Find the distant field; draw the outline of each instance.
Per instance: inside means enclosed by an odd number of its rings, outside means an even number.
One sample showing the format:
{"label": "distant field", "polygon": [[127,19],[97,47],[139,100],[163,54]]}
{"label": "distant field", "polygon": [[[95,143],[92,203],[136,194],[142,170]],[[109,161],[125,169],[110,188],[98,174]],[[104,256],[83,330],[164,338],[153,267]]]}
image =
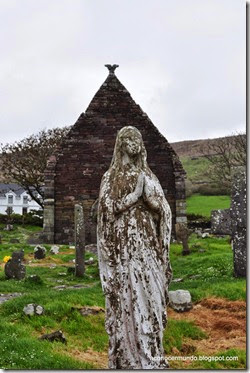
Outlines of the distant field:
{"label": "distant field", "polygon": [[187,174],[187,177],[190,181],[195,182],[206,181],[210,181],[209,176],[205,174],[208,170],[208,167],[211,165],[209,161],[205,158],[203,157],[199,157],[195,159],[191,159],[191,157],[181,157],[181,160],[183,167]]}
{"label": "distant field", "polygon": [[202,215],[203,216],[210,217],[211,212],[212,210],[229,208],[230,206],[230,197],[225,195],[213,196],[204,196],[197,194],[195,194],[188,198],[187,199],[187,213],[192,214],[190,213]]}

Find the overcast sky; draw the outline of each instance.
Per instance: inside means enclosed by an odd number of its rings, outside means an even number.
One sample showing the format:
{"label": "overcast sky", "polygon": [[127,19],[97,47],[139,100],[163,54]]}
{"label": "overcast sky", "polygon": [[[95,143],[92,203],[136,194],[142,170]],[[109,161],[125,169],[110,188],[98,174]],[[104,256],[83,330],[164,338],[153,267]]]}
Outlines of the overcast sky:
{"label": "overcast sky", "polygon": [[0,41],[0,98],[1,142],[13,142],[42,129],[74,124],[81,113],[85,111],[90,101],[109,73],[103,65],[107,63],[116,63],[121,66],[116,70],[116,75],[129,91],[134,99],[148,115],[161,132],[170,142],[190,139],[211,138],[245,130],[245,72],[246,62],[245,1],[240,0],[0,0],[0,22],[1,26]]}

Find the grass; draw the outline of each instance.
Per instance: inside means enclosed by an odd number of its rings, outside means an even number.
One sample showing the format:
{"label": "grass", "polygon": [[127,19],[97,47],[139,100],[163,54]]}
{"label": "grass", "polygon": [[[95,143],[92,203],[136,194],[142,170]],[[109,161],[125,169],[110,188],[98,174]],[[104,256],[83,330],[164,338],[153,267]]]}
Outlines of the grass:
{"label": "grass", "polygon": [[163,344],[164,348],[166,354],[171,354],[173,347],[178,348],[176,349],[181,350],[184,338],[189,338],[194,340],[207,338],[207,336],[200,328],[196,326],[191,322],[183,320],[170,320],[168,321],[168,325],[164,332]]}
{"label": "grass", "polygon": [[[236,279],[233,275],[233,253],[228,238],[214,238],[214,237],[202,239],[198,238],[194,234],[190,237],[189,244],[192,253],[188,256],[182,256],[182,246],[175,243],[171,244],[171,249],[170,253],[171,263],[173,270],[173,278],[181,278],[184,280],[180,283],[176,283],[172,282],[170,286],[170,290],[176,290],[181,287],[183,289],[189,290],[192,296],[193,301],[198,301],[206,297],[213,296],[225,298],[231,300],[245,299],[246,293],[246,283],[245,279]],[[201,249],[206,252],[200,252]]]}
{"label": "grass", "polygon": [[211,165],[211,163],[207,159],[203,157],[199,157],[195,159],[193,159],[190,157],[181,157],[181,160],[183,167],[187,174],[187,177],[190,181],[195,182],[206,181],[210,181],[210,179],[208,175],[207,174],[208,169]]}
{"label": "grass", "polygon": [[[67,268],[73,265],[74,249],[70,249],[67,245],[60,246],[60,251],[58,255],[49,255],[50,245],[44,245],[47,249],[47,255],[44,260],[34,260],[33,253],[34,246],[28,245],[24,238],[32,232],[32,228],[17,227],[15,229],[15,238],[21,239],[19,244],[9,244],[13,232],[4,232],[0,249],[0,293],[21,292],[22,296],[3,303],[0,307],[0,316],[1,320],[0,329],[0,367],[6,369],[62,369],[66,370],[81,369],[95,369],[100,368],[98,364],[85,361],[84,353],[88,351],[107,352],[108,346],[108,337],[104,325],[105,317],[103,313],[83,317],[76,309],[85,306],[105,306],[105,301],[99,278],[97,257],[90,253],[85,254],[88,259],[91,255],[96,260],[93,264],[86,266],[86,276],[82,279],[77,279],[74,275],[67,273]],[[206,297],[213,296],[221,297],[232,300],[245,299],[246,283],[244,279],[234,279],[233,274],[233,260],[231,247],[228,239],[211,237],[202,239],[193,234],[189,241],[191,255],[183,257],[181,253],[182,247],[176,243],[171,244],[171,261],[174,277],[184,279],[181,283],[171,283],[170,290],[180,289],[186,289],[191,292],[193,303]],[[207,338],[206,334],[192,322],[187,321],[184,314],[183,319],[179,320],[168,319],[168,328],[164,331],[163,341],[166,354],[170,354],[175,346],[179,351],[186,339],[197,340]],[[21,281],[5,279],[2,262],[3,257],[12,253],[16,249],[24,249],[27,274],[26,279]],[[194,362],[188,366],[194,369],[224,369],[243,368],[245,363],[245,351],[232,349],[231,353],[239,357],[239,361],[202,361]],[[42,335],[59,329],[63,331],[67,340],[67,346],[59,342],[51,343],[37,339]],[[44,315],[27,317],[23,313],[23,307],[29,303],[41,304],[45,310]],[[80,283],[87,287],[78,289],[54,290],[54,286],[63,285],[69,286]],[[27,278],[30,275],[40,275],[41,283],[35,284]],[[185,364],[181,362],[175,362],[172,367],[185,368]],[[75,353],[76,349],[81,354],[81,358]],[[218,354],[224,354],[228,353],[219,350]],[[206,250],[200,253],[200,249]]]}
{"label": "grass", "polygon": [[187,213],[190,214],[196,214],[201,215],[206,217],[210,217],[212,209],[213,210],[230,208],[230,197],[225,195],[217,196],[205,196],[197,194],[195,194],[188,198],[187,199]]}

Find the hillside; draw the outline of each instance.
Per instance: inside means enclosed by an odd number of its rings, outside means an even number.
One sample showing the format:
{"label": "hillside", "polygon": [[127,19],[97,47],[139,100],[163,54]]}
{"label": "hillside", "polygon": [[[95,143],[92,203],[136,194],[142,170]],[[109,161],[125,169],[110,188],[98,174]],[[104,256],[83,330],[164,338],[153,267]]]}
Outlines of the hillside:
{"label": "hillside", "polygon": [[[180,157],[197,157],[204,156],[204,154],[202,150],[207,147],[208,144],[212,144],[217,142],[217,141],[222,138],[215,138],[211,139],[206,139],[192,140],[188,140],[177,142],[170,143],[172,144],[171,145],[178,155]],[[227,136],[230,140],[233,136]]]}

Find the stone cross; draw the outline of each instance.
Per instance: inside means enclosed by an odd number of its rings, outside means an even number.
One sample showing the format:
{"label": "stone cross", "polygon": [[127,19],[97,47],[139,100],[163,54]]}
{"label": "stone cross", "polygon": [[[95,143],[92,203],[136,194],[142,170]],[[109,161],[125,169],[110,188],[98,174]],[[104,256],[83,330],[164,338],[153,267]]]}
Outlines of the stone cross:
{"label": "stone cross", "polygon": [[216,210],[211,211],[211,231],[213,234],[224,235],[231,235],[232,233],[232,225],[230,208],[226,209],[222,209]]}
{"label": "stone cross", "polygon": [[176,223],[175,226],[176,231],[176,235],[177,241],[181,241],[182,243],[183,248],[182,253],[183,256],[188,255],[190,254],[190,250],[188,244],[188,240],[189,234],[190,234],[188,229],[187,224],[181,223]]}
{"label": "stone cross", "polygon": [[74,209],[75,223],[75,253],[76,257],[75,266],[75,275],[78,277],[83,277],[85,272],[85,264],[84,260],[85,254],[85,236],[84,219],[83,208],[80,204],[76,204]]}

